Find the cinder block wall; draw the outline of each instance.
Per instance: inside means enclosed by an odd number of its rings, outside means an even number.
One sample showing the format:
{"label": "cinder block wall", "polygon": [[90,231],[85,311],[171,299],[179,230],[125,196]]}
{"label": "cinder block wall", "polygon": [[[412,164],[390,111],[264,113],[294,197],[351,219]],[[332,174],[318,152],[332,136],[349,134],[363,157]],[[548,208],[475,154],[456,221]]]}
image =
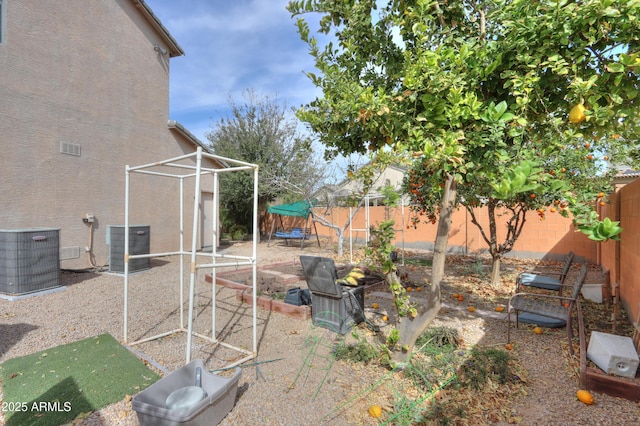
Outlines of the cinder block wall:
{"label": "cinder block wall", "polygon": [[610,271],[611,284],[619,283],[621,301],[631,321],[638,321],[640,317],[640,277],[638,273],[640,266],[640,178],[621,188],[617,193],[610,197],[611,203],[603,209],[603,214],[620,221],[623,228],[620,242],[608,242],[601,245],[600,262],[602,266]]}
{"label": "cinder block wall", "polygon": [[[565,218],[556,213],[547,212],[544,220],[540,221],[537,214],[531,212],[527,216],[523,231],[508,256],[527,258],[560,258],[572,249],[580,257],[593,262],[597,261],[597,251],[596,244],[574,229],[571,219]],[[375,226],[388,218],[393,218],[396,223],[396,246],[408,249],[432,249],[436,234],[438,224],[420,222],[414,225],[411,218],[415,216],[408,207],[399,207],[388,209],[382,206],[368,208],[368,226]],[[488,251],[488,246],[477,226],[471,222],[471,217],[465,209],[461,208],[454,213],[449,238],[449,252],[475,254]],[[367,225],[367,213],[365,208],[361,208],[355,216],[351,226],[354,240],[365,242]],[[334,208],[327,216],[332,222],[342,227],[346,222],[349,215],[349,208]],[[488,218],[485,210],[476,209],[476,219],[488,230]],[[335,231],[325,226],[318,225],[318,234],[335,239]],[[505,220],[498,223],[498,240],[503,241],[506,234]],[[345,237],[349,237],[348,229]]]}

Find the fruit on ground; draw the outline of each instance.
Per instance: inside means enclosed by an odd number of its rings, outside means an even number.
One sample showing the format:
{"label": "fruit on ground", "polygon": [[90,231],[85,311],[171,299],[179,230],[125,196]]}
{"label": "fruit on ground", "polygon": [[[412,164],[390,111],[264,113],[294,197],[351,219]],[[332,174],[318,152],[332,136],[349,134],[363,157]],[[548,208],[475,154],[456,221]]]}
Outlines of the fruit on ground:
{"label": "fruit on ground", "polygon": [[382,317],[382,320],[386,322],[389,320],[388,315],[387,317],[386,315]]}
{"label": "fruit on ground", "polygon": [[368,412],[372,417],[377,418],[381,417],[382,413],[382,409],[380,406],[376,405],[371,405],[368,410]]}
{"label": "fruit on ground", "polygon": [[586,118],[585,113],[584,115],[585,108],[583,104],[577,104],[570,110],[569,117],[569,122],[572,123],[579,123],[585,120]]}
{"label": "fruit on ground", "polygon": [[502,306],[497,306],[495,309],[496,312],[502,312],[504,311],[504,307]]}
{"label": "fruit on ground", "polygon": [[576,397],[582,402],[587,405],[592,405],[594,402],[594,398],[592,394],[589,391],[585,390],[578,390],[576,394]]}
{"label": "fruit on ground", "polygon": [[463,295],[461,294],[460,293],[457,297],[458,301],[463,301],[464,299]]}
{"label": "fruit on ground", "polygon": [[471,306],[469,306],[468,309],[469,312],[475,312],[475,307]]}
{"label": "fruit on ground", "polygon": [[509,343],[505,344],[505,349],[510,351],[511,350],[513,349],[513,345]]}
{"label": "fruit on ground", "polygon": [[535,332],[533,333],[539,334],[543,334],[543,332],[542,328],[538,327],[535,327],[533,331]]}
{"label": "fruit on ground", "polygon": [[377,303],[373,303],[372,306],[373,309],[377,309],[379,308],[379,304]]}

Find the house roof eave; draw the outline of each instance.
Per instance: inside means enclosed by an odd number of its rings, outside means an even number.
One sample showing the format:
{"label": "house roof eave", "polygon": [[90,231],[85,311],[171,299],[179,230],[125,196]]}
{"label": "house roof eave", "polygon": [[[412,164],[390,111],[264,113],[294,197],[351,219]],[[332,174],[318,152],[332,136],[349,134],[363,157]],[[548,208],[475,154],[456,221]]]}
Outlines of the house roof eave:
{"label": "house roof eave", "polygon": [[134,5],[140,10],[151,25],[159,34],[168,47],[169,57],[183,56],[185,53],[177,42],[162,23],[158,17],[154,14],[150,7],[146,4],[144,0],[131,0]]}
{"label": "house roof eave", "polygon": [[[185,138],[191,142],[197,147],[198,146],[202,147],[205,152],[209,154],[213,154],[209,147],[202,142],[194,135],[190,132],[180,123],[174,120],[169,120],[167,124],[169,129],[177,132]],[[225,161],[221,160],[216,160],[220,168],[228,168],[229,166]]]}

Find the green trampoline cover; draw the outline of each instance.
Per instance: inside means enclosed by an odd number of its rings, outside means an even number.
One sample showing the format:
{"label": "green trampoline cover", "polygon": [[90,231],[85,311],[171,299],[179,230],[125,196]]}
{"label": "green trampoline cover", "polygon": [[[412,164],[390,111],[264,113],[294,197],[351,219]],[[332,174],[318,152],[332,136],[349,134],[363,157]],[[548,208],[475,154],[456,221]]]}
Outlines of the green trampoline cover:
{"label": "green trampoline cover", "polygon": [[292,203],[272,206],[268,208],[268,212],[272,214],[278,214],[283,216],[308,217],[310,213],[310,206],[309,202],[305,200],[306,201],[301,201]]}

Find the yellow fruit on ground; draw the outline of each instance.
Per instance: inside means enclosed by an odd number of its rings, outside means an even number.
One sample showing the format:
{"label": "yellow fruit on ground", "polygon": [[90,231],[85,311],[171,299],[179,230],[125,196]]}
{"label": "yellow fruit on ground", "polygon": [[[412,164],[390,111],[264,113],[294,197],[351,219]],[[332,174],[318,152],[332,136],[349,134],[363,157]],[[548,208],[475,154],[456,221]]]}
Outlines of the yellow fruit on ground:
{"label": "yellow fruit on ground", "polygon": [[536,327],[533,329],[534,333],[539,334],[543,334],[543,332],[542,328],[538,327]]}
{"label": "yellow fruit on ground", "polygon": [[422,291],[422,287],[418,287],[417,286],[416,291],[421,292]]}
{"label": "yellow fruit on ground", "polygon": [[386,315],[382,317],[382,320],[386,322],[389,320],[388,315],[387,317]]}
{"label": "yellow fruit on ground", "polygon": [[377,418],[381,417],[382,413],[382,409],[380,406],[376,405],[371,405],[368,410],[369,415],[375,418]]}
{"label": "yellow fruit on ground", "polygon": [[509,350],[509,351],[513,349],[513,345],[509,343],[505,344],[505,349]]}
{"label": "yellow fruit on ground", "polygon": [[475,312],[475,307],[471,306],[469,306],[468,309],[469,312]]}
{"label": "yellow fruit on ground", "polygon": [[497,306],[495,309],[496,312],[502,312],[504,311],[504,307],[502,306]]}
{"label": "yellow fruit on ground", "polygon": [[377,309],[379,308],[379,304],[378,303],[374,303],[371,305],[373,309]]}
{"label": "yellow fruit on ground", "polygon": [[585,120],[586,118],[585,113],[584,115],[585,108],[583,104],[577,104],[570,110],[569,117],[569,122],[572,123],[579,123]]}
{"label": "yellow fruit on ground", "polygon": [[594,398],[592,394],[589,391],[585,390],[578,390],[576,394],[576,397],[582,402],[587,405],[592,405],[594,402]]}

